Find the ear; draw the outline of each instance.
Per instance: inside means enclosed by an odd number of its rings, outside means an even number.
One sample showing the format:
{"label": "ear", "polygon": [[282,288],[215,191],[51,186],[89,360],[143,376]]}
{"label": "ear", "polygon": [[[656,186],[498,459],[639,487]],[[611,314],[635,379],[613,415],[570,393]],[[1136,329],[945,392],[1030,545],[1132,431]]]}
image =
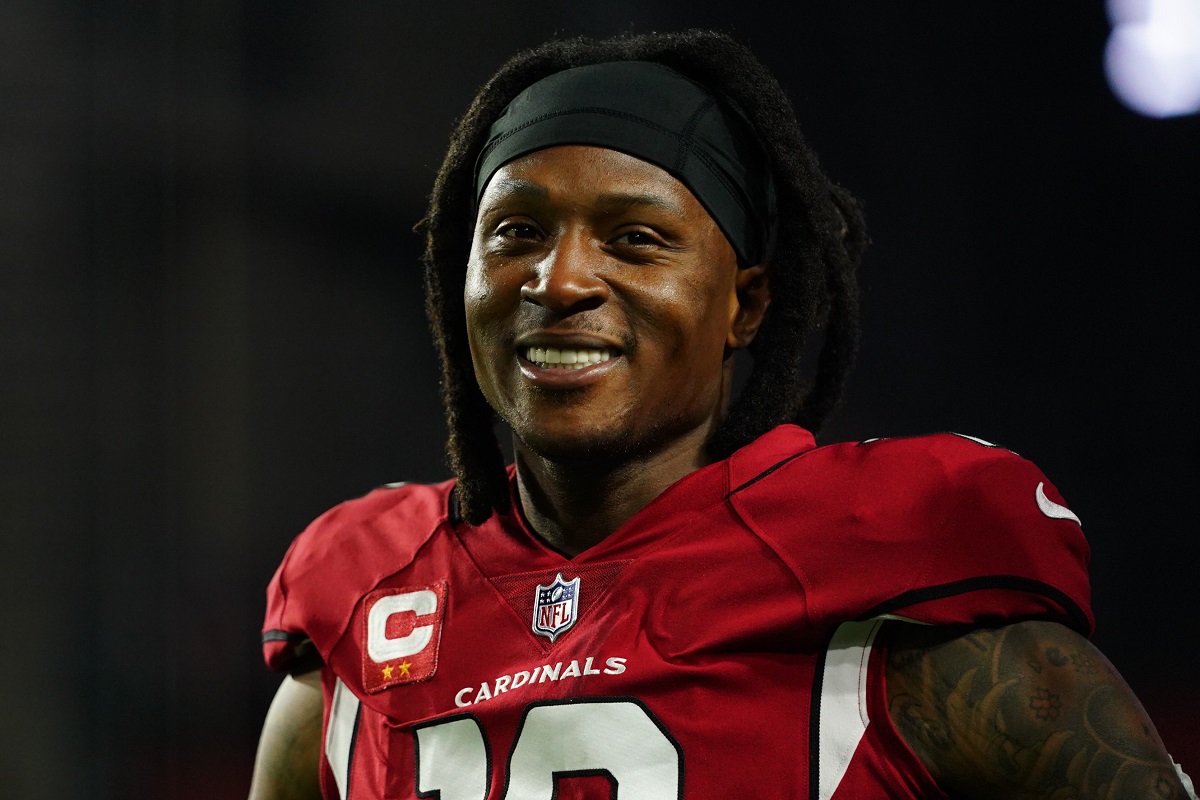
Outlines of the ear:
{"label": "ear", "polygon": [[735,291],[731,299],[729,325],[726,346],[730,351],[747,347],[754,338],[764,318],[770,302],[770,293],[767,264],[764,263],[748,267],[738,267],[735,278]]}

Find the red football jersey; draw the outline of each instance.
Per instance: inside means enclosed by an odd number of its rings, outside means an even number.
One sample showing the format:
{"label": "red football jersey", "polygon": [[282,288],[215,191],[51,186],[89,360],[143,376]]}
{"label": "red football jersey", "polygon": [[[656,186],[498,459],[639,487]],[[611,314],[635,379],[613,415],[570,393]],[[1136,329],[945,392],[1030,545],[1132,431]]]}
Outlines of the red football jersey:
{"label": "red football jersey", "polygon": [[296,539],[269,588],[264,644],[268,665],[285,670],[307,646],[322,657],[326,707],[322,784],[326,797],[358,800],[439,797],[443,800],[663,800],[741,797],[826,799],[942,797],[928,773],[894,730],[886,711],[882,656],[874,642],[883,619],[990,625],[1031,617],[1060,621],[1087,635],[1091,630],[1086,543],[1075,517],[1037,467],[1006,450],[952,434],[816,447],[808,431],[783,425],[730,457],[684,477],[597,546],[572,559],[547,547],[514,512],[473,527],[454,519],[451,483],[386,487],[332,509]]}

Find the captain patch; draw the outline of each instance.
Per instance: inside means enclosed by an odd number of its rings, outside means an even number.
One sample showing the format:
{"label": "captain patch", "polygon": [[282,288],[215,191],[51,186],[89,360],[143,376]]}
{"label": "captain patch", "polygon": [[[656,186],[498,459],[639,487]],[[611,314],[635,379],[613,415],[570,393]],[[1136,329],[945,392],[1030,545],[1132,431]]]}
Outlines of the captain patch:
{"label": "captain patch", "polygon": [[435,673],[447,593],[447,582],[441,581],[429,586],[377,590],[366,595],[364,608],[363,651],[363,687],[369,693],[374,693],[395,685],[413,683],[429,679]]}

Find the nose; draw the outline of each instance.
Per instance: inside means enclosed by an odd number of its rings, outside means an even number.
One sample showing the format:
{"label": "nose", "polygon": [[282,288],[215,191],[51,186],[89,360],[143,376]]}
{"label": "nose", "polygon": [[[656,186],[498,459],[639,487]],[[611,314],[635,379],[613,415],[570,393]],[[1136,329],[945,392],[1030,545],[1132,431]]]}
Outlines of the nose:
{"label": "nose", "polygon": [[580,232],[572,232],[561,235],[543,259],[536,264],[533,276],[522,286],[521,295],[523,300],[546,308],[558,314],[571,314],[597,307],[607,299],[609,289],[600,272],[605,256],[586,235]]}

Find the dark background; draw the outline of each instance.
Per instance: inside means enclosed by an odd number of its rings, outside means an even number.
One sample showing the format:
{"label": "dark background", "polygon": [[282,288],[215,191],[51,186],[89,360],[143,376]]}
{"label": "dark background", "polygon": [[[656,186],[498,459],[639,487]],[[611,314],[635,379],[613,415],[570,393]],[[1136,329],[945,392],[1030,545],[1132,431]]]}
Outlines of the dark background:
{"label": "dark background", "polygon": [[1192,281],[1199,259],[1200,118],[1144,120],[1121,106],[1107,88],[1100,64],[1109,26],[1100,3],[812,2],[790,4],[642,2],[332,3],[232,0],[82,3],[6,0],[0,6],[0,797],[26,799],[244,797],[260,722],[279,679],[262,666],[257,645],[266,584],[291,538],[323,509],[387,481],[445,478],[434,361],[421,309],[416,222],[453,121],[504,57],[551,36],[712,25],[748,42],[782,78],[828,171],[865,200],[875,242],[862,269],[866,339],[845,406],[824,441],[951,430],[987,438],[1035,460],[1070,501],[1091,541],[1098,643],[1136,689],[1178,761],[1200,774],[1195,526],[1197,341]]}

